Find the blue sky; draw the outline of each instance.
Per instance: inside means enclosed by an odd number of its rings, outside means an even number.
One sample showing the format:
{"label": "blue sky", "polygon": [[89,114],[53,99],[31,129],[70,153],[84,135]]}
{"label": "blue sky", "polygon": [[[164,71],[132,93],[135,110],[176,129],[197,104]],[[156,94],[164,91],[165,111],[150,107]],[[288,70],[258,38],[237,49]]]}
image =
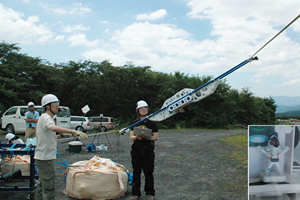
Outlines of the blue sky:
{"label": "blue sky", "polygon": [[[216,77],[245,60],[253,54],[292,20],[300,14],[300,0],[243,0],[212,0],[208,1],[196,0],[96,0],[53,0],[49,1],[27,0],[1,0],[0,5],[0,39],[8,43],[16,43],[22,48],[21,52],[33,57],[39,57],[53,63],[65,63],[71,60],[77,61],[90,60],[100,62],[107,59],[115,66],[122,66],[129,62],[137,66],[151,66],[152,70],[161,72],[170,73],[177,71],[192,75],[211,75]],[[299,96],[300,76],[300,18],[295,23],[257,54],[259,60],[248,64],[225,78],[232,88],[239,89],[247,87],[257,96],[264,97],[284,95],[289,96]]]}

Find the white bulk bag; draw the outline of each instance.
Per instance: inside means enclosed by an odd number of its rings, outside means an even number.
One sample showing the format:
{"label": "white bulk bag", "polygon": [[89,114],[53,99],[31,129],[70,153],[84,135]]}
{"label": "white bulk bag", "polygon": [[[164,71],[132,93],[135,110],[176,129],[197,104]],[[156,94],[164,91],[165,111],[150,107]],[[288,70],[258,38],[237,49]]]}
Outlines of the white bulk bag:
{"label": "white bulk bag", "polygon": [[128,178],[125,167],[119,164],[113,162],[109,159],[99,158],[101,157],[94,156],[91,160],[81,161],[74,163],[67,168],[66,189],[65,194],[70,197],[80,199],[117,199],[121,197],[125,194],[127,190]]}
{"label": "white bulk bag", "polygon": [[14,169],[19,168],[21,171],[23,176],[24,175],[30,175],[30,155],[25,155],[23,156],[18,155],[11,157],[12,158],[6,157],[2,160],[2,164],[1,169],[2,175],[4,175],[8,173],[13,171]]}

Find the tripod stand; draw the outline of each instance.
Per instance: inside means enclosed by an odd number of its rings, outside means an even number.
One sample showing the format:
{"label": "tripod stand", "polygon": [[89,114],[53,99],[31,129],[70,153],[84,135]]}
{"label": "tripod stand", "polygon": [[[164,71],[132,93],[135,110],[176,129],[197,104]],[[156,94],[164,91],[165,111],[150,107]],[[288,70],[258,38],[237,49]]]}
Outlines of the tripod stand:
{"label": "tripod stand", "polygon": [[92,144],[93,144],[96,137],[98,136],[97,141],[98,139],[98,145],[100,145],[100,139],[101,135],[102,135],[104,134],[109,145],[109,146],[111,150],[111,145],[108,139],[107,134],[102,130],[104,130],[103,127],[103,123],[102,125],[103,121],[103,117],[101,115],[100,118],[100,124],[98,130],[96,131],[100,132],[96,134],[93,139]]}

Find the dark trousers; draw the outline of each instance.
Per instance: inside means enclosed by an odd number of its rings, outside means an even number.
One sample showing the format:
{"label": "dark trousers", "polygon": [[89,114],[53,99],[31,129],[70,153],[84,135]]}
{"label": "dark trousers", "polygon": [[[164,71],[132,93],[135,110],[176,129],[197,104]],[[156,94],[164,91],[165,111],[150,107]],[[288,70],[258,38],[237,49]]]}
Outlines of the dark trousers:
{"label": "dark trousers", "polygon": [[155,155],[153,150],[148,150],[144,149],[141,151],[137,149],[135,150],[131,150],[131,154],[133,171],[132,191],[132,195],[135,195],[139,197],[141,196],[140,188],[141,184],[141,174],[142,170],[143,170],[145,177],[145,185],[144,190],[146,193],[146,195],[150,195],[155,196],[154,183],[154,179],[153,175],[154,169],[154,161]]}

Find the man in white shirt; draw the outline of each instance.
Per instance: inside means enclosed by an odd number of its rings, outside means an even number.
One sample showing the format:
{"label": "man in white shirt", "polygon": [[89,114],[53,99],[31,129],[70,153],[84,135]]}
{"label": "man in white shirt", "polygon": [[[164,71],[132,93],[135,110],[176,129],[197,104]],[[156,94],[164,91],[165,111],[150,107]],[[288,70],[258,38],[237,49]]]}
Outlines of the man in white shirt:
{"label": "man in white shirt", "polygon": [[79,136],[84,140],[88,138],[87,135],[81,132],[56,126],[53,117],[58,112],[59,108],[59,100],[55,95],[51,94],[46,94],[42,99],[41,104],[45,109],[45,113],[41,115],[37,124],[36,139],[37,139],[36,143],[35,156],[34,156],[38,170],[39,178],[36,190],[36,200],[45,199],[50,200],[55,199],[55,163],[57,148],[57,139],[61,138],[62,135],[56,135],[56,133],[70,133],[73,135]]}

